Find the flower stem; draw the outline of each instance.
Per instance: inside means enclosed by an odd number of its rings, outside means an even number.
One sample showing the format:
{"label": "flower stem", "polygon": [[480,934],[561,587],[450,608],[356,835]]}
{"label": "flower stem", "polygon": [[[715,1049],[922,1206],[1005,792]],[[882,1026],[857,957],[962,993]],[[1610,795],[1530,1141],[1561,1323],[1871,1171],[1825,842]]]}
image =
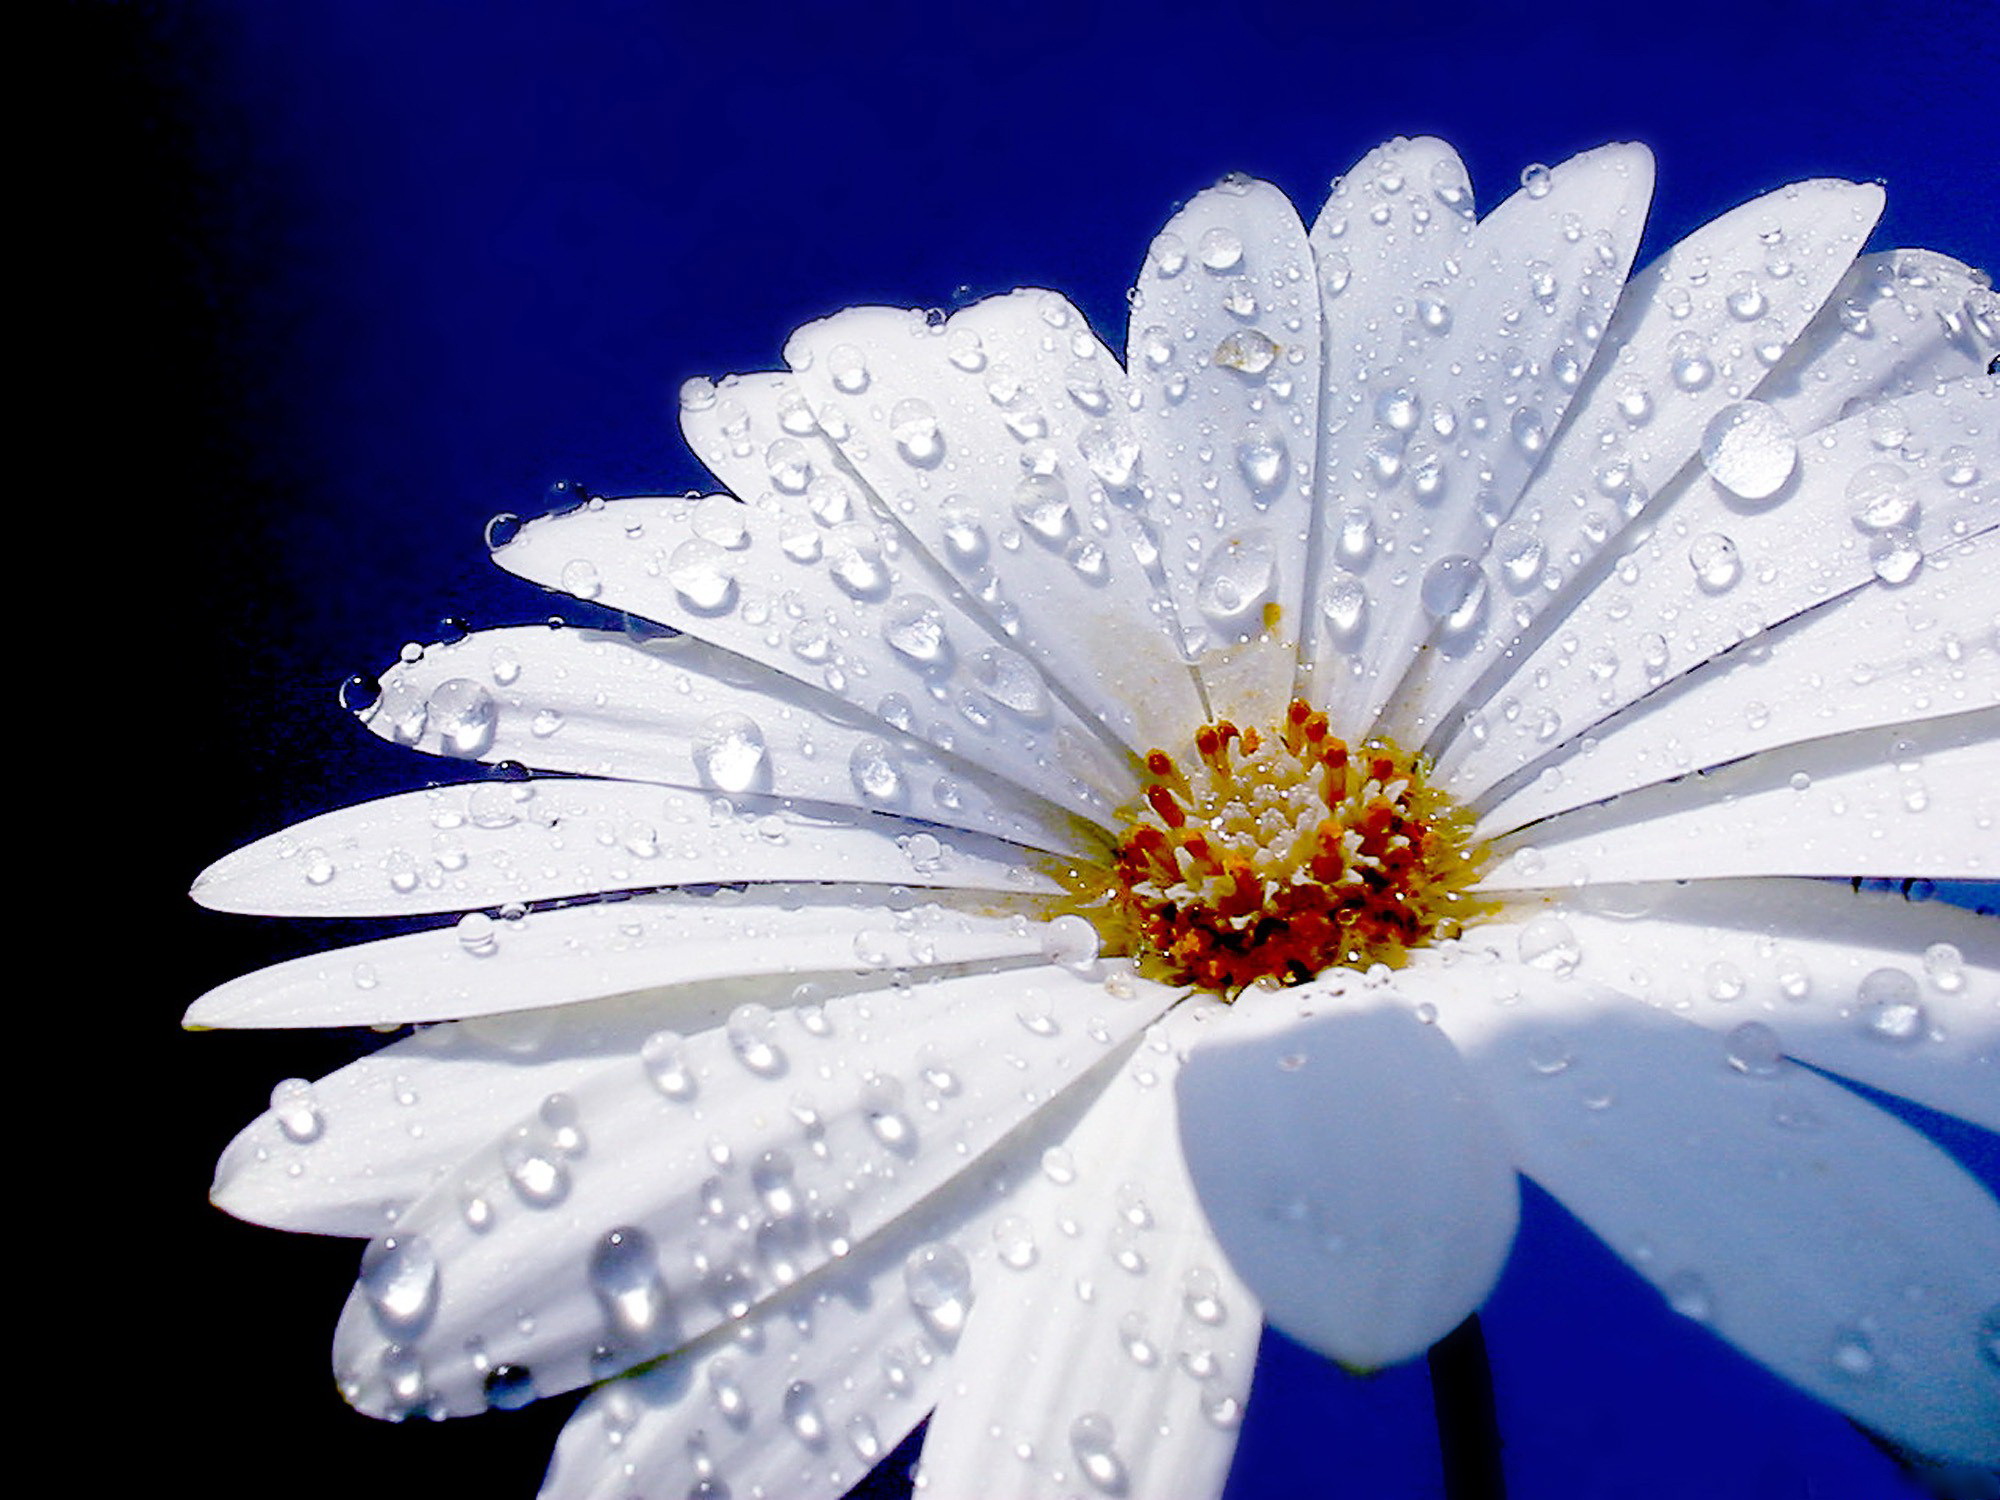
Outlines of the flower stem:
{"label": "flower stem", "polygon": [[1445,1494],[1449,1500],[1504,1500],[1505,1485],[1490,1366],[1479,1321],[1475,1313],[1433,1346],[1427,1356],[1441,1455]]}

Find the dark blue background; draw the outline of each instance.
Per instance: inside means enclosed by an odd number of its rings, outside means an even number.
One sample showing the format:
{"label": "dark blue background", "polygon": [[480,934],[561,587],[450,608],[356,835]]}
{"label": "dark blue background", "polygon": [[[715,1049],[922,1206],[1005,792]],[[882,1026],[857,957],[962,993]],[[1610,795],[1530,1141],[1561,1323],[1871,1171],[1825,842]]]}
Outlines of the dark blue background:
{"label": "dark blue background", "polygon": [[[1171,206],[1230,169],[1274,179],[1312,216],[1329,177],[1388,134],[1434,132],[1459,145],[1489,206],[1528,165],[1619,137],[1649,141],[1660,164],[1647,256],[1737,201],[1804,175],[1882,178],[1891,192],[1877,247],[1919,243],[2000,267],[1994,100],[2000,17],[1990,0],[1642,6],[1324,5],[679,5],[655,3],[95,4],[62,7],[55,67],[67,106],[50,130],[60,185],[38,223],[63,332],[41,367],[68,420],[34,436],[58,461],[45,509],[101,519],[85,546],[112,586],[82,621],[117,666],[70,683],[90,711],[134,717],[149,733],[83,735],[73,771],[105,777],[123,927],[140,971],[116,980],[114,1144],[74,1167],[115,1166],[79,1211],[147,1232],[114,1345],[168,1433],[139,1456],[208,1494],[532,1495],[562,1406],[425,1430],[391,1430],[347,1413],[331,1389],[324,1353],[355,1251],[238,1226],[202,1204],[209,1162],[280,1077],[324,1070],[354,1051],[349,1038],[179,1035],[180,1009],[231,973],[327,942],[327,932],[193,912],[180,893],[204,862],[296,816],[420,782],[431,768],[342,722],[332,689],[454,613],[488,625],[541,617],[551,605],[484,562],[480,526],[496,510],[538,510],[550,482],[571,477],[609,493],[701,483],[673,428],[671,395],[685,376],[771,366],[790,327],[855,301],[934,306],[1025,283],[1065,289],[1118,348],[1125,286]],[[1844,1423],[1681,1321],[1560,1212],[1532,1193],[1520,1244],[1486,1318],[1515,1497],[1870,1497],[1909,1493],[1889,1462]],[[1440,1483],[1421,1367],[1356,1382],[1272,1342],[1259,1376],[1232,1494],[1433,1496]],[[1993,1138],[1940,1126],[1941,1139],[1996,1171]]]}

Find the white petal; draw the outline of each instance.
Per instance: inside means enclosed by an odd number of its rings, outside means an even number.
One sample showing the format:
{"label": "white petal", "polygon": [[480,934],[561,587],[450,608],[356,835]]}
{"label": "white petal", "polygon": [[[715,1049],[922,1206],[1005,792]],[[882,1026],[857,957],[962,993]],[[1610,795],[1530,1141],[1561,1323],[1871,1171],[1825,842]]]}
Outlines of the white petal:
{"label": "white petal", "polygon": [[1373,1368],[1415,1356],[1458,1324],[1485,1299],[1505,1260],[1518,1218],[1517,1186],[1503,1131],[1451,1042],[1392,991],[1350,986],[1345,976],[1274,994],[1245,993],[1225,1026],[1212,1027],[1183,1070],[1179,1085],[1181,1144],[1213,1230],[1275,1327],[1351,1367]]}
{"label": "white petal", "polygon": [[234,979],[198,999],[183,1021],[190,1027],[305,1027],[415,1024],[555,1006],[751,975],[806,975],[828,970],[912,971],[975,962],[1039,957],[1051,938],[1047,924],[993,910],[957,911],[933,904],[892,911],[876,893],[758,888],[748,898],[660,893],[537,913],[479,929],[476,943],[454,928],[428,930],[296,958]]}
{"label": "white petal", "polygon": [[1819,316],[1757,391],[1800,433],[1835,422],[1860,406],[1920,392],[1937,384],[1984,372],[2000,347],[2000,300],[1985,280],[1959,262],[1931,251],[1906,249],[1863,257],[1852,267]]}
{"label": "white petal", "polygon": [[[1019,653],[1002,644],[951,597],[952,583],[886,523],[873,519],[855,482],[831,467],[820,471],[803,445],[776,461],[790,504],[768,510],[720,498],[632,497],[533,521],[494,556],[506,568],[547,587],[576,591],[684,631],[841,697],[888,724],[968,759],[1056,803],[1102,822],[1135,787],[1130,771]],[[820,479],[852,489],[844,507],[813,509]],[[901,773],[879,780],[894,803]],[[826,525],[821,516],[849,516]]]}
{"label": "white petal", "polygon": [[1995,828],[2000,828],[2000,710],[1986,709],[1915,724],[1868,729],[1766,752],[1715,771],[1641,789],[1606,803],[1558,815],[1495,843],[1503,862],[1483,878],[1482,888],[1498,891],[1592,883],[1763,875],[1863,875],[1973,879],[1989,877],[1996,864]]}
{"label": "white petal", "polygon": [[[762,977],[719,981],[430,1026],[301,1087],[300,1080],[281,1084],[270,1109],[239,1132],[218,1160],[211,1196],[216,1205],[240,1219],[298,1232],[367,1237],[385,1233],[419,1198],[454,1181],[457,1169],[551,1096],[565,1094],[608,1066],[631,1060],[649,1038],[664,1030],[690,1035],[717,1027],[736,1006],[755,1002],[776,1009],[805,1003],[797,979]],[[808,992],[818,999],[881,988],[882,975],[829,969],[811,975]]]}
{"label": "white petal", "polygon": [[[924,819],[1051,848],[1069,848],[1074,836],[1043,802],[791,678],[686,635],[639,644],[620,634],[533,626],[480,632],[455,644],[426,646],[420,660],[396,664],[381,676],[382,693],[361,718],[380,737],[432,753],[590,776],[652,782],[730,794],[758,793],[873,809],[894,805]],[[467,682],[485,693],[492,710],[485,729],[468,741],[448,739],[426,705],[448,682],[446,708]],[[864,745],[886,745],[900,769],[906,794],[885,800],[876,778],[855,773],[872,762]],[[463,725],[463,717],[446,716],[444,726]]]}
{"label": "white petal", "polygon": [[[1989,449],[2000,414],[2000,383],[1977,376],[1870,410],[1798,442],[1795,471],[1770,501],[1747,504],[1702,472],[1662,504],[1645,539],[1633,545],[1548,638],[1519,661],[1480,712],[1468,715],[1438,759],[1439,774],[1455,794],[1468,799],[1661,685],[1756,633],[1877,577],[1900,584],[1920,565],[1920,557],[1975,534],[2000,519],[2000,475],[1959,484],[1947,452]],[[1856,521],[1882,483],[1894,483],[1910,505],[1899,524],[1871,532]]]}
{"label": "white petal", "polygon": [[1885,893],[1860,893],[1831,882],[1787,880],[1704,880],[1683,884],[1594,887],[1542,914],[1474,929],[1466,943],[1599,983],[1728,1035],[1747,1069],[1765,1064],[1776,1049],[1816,1066],[2000,1131],[2000,925],[1938,901],[1918,903]]}
{"label": "white petal", "polygon": [[226,855],[199,876],[190,894],[212,909],[283,915],[415,915],[672,885],[750,881],[869,881],[972,889],[1053,890],[1020,848],[968,832],[936,831],[875,814],[815,815],[773,799],[750,796],[725,799],[634,783],[552,778],[443,787],[391,797],[315,817]]}
{"label": "white petal", "polygon": [[[1157,1015],[1171,993],[1126,978],[1120,999],[1073,973],[1047,969],[939,981],[913,990],[834,998],[820,1013],[734,1012],[728,1025],[681,1041],[672,1068],[634,1054],[583,1079],[563,1100],[546,1102],[399,1219],[397,1236],[421,1238],[439,1270],[420,1314],[386,1318],[363,1284],[350,1299],[335,1338],[335,1369],[351,1401],[372,1413],[408,1409],[394,1382],[398,1345],[424,1361],[429,1408],[454,1415],[482,1409],[491,1366],[529,1371],[538,1395],[569,1389],[679,1346],[725,1323],[885,1227],[965,1169]],[[613,1233],[648,1246],[642,1311],[620,1337],[600,1257]],[[491,1206],[477,1227],[463,1212],[467,1193]]]}
{"label": "white petal", "polygon": [[[1677,244],[1629,283],[1565,426],[1508,524],[1494,536],[1488,573],[1497,594],[1483,635],[1456,654],[1429,653],[1404,711],[1414,739],[1436,726],[1488,667],[1548,610],[1557,619],[1578,591],[1559,586],[1576,582],[1637,511],[1695,460],[1703,429],[1721,408],[1755,390],[1765,396],[1768,351],[1785,347],[1821,308],[1882,210],[1882,191],[1877,186],[1820,180],[1791,185],[1726,213]],[[1798,433],[1823,424],[1790,416]]]}
{"label": "white petal", "polygon": [[[1475,227],[1473,192],[1466,169],[1452,148],[1433,137],[1394,140],[1369,153],[1337,179],[1309,234],[1322,300],[1324,361],[1322,422],[1305,615],[1301,621],[1301,680],[1314,704],[1335,702],[1346,660],[1338,653],[1362,640],[1373,624],[1363,580],[1387,570],[1375,531],[1377,516],[1362,494],[1351,492],[1352,476],[1372,472],[1368,443],[1382,431],[1377,408],[1384,394],[1415,386],[1408,369],[1451,321],[1446,294]],[[1376,612],[1391,605],[1384,597],[1372,602]]]}
{"label": "white petal", "polygon": [[2000,1460],[2000,1377],[1990,1352],[1992,1310],[2000,1303],[2000,1205],[1932,1143],[1845,1089],[1800,1067],[1760,1077],[1730,1067],[1723,1039],[1606,990],[1514,967],[1504,971],[1519,1003],[1503,1007],[1480,995],[1467,969],[1407,976],[1410,993],[1430,993],[1516,1139],[1520,1163],[1681,1310],[1855,1419],[1925,1453],[1987,1464]]}
{"label": "white petal", "polygon": [[1915,578],[1900,588],[1873,581],[1792,618],[1659,689],[1593,729],[1580,753],[1559,755],[1530,779],[1503,783],[1483,813],[1486,828],[1499,832],[1657,781],[1708,768],[1775,747],[1850,730],[1936,717],[2000,704],[2000,643],[1991,630],[1991,581],[2000,580],[2000,527],[1927,559]]}
{"label": "white petal", "polygon": [[951,1385],[927,1433],[921,1470],[927,1491],[940,1495],[1062,1496],[1092,1491],[1139,1496],[1201,1497],[1220,1493],[1228,1468],[1263,1326],[1257,1304],[1231,1270],[1209,1231],[1175,1146],[1174,1089],[1180,1053],[1210,1026],[1227,1028],[1230,1017],[1217,1002],[1184,1003],[1157,1026],[1078,1126],[1048,1156],[1004,1216],[989,1216],[997,1266],[984,1281],[953,1363]]}
{"label": "white petal", "polygon": [[1156,237],[1133,293],[1126,362],[1136,402],[1130,421],[1145,456],[1149,519],[1158,529],[1159,560],[1215,711],[1253,722],[1274,722],[1291,690],[1313,493],[1320,376],[1319,299],[1306,232],[1290,202],[1270,184],[1233,177],[1193,198]]}
{"label": "white petal", "polygon": [[[1328,638],[1314,666],[1323,703],[1354,697],[1355,729],[1383,712],[1427,636],[1446,654],[1471,648],[1498,602],[1480,561],[1496,526],[1509,518],[1594,358],[1637,247],[1653,186],[1652,158],[1642,146],[1609,146],[1580,155],[1525,186],[1479,223],[1446,282],[1405,313],[1405,362],[1374,384],[1373,409],[1356,414],[1367,433],[1359,463],[1327,479],[1344,501],[1370,509],[1381,559],[1363,573],[1372,622],[1351,646]],[[1434,334],[1427,320],[1432,304],[1449,309],[1449,326]],[[1389,607],[1395,595],[1420,600],[1420,609]]]}
{"label": "white petal", "polygon": [[[1019,1273],[999,1267],[991,1225],[1007,1216],[1023,1186],[1038,1176],[1038,1159],[1096,1097],[1092,1088],[1073,1089],[978,1164],[840,1261],[650,1370],[605,1384],[583,1403],[563,1430],[540,1500],[623,1500],[634,1492],[680,1495],[713,1478],[735,1495],[841,1496],[923,1418],[959,1371],[966,1304],[976,1310]],[[941,1245],[964,1257],[969,1279],[964,1295],[937,1300],[936,1248]]]}
{"label": "white petal", "polygon": [[[1124,372],[1071,304],[1054,292],[1021,291],[966,307],[938,329],[901,310],[856,308],[798,330],[785,347],[799,387],[815,409],[835,410],[840,452],[903,526],[967,591],[1006,623],[1010,639],[1138,752],[1184,735],[1200,714],[1193,678],[1178,652],[1171,611],[1138,560],[1147,456],[1138,452]],[[843,347],[866,356],[866,389],[843,391]]]}

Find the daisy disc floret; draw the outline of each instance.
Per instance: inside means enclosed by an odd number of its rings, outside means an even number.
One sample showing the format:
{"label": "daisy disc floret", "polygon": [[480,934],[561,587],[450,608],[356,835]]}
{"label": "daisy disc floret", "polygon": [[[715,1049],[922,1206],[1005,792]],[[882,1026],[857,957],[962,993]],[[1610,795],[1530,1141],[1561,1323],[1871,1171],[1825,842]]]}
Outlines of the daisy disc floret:
{"label": "daisy disc floret", "polygon": [[1327,715],[1294,698],[1279,725],[1263,732],[1222,719],[1197,728],[1190,756],[1154,749],[1145,757],[1146,786],[1118,842],[1108,884],[1096,903],[1108,938],[1131,949],[1149,976],[1230,994],[1258,981],[1302,982],[1331,967],[1400,966],[1409,950],[1437,937],[1453,937],[1476,905],[1467,895],[1483,863],[1468,813],[1428,783],[1423,761],[1385,737],[1352,745],[1331,731]]}

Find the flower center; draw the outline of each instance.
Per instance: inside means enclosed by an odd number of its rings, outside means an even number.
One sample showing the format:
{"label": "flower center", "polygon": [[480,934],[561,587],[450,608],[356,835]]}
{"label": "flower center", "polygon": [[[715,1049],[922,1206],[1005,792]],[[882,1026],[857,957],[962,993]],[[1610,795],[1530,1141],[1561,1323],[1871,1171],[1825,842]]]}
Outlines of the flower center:
{"label": "flower center", "polygon": [[1410,949],[1449,935],[1485,908],[1466,893],[1485,864],[1485,850],[1471,841],[1471,813],[1426,783],[1420,759],[1385,739],[1352,746],[1330,733],[1327,716],[1294,699],[1281,726],[1264,733],[1223,720],[1198,728],[1191,760],[1154,749],[1146,758],[1147,784],[1117,844],[1107,879],[1082,904],[1110,946],[1122,947],[1153,977],[1232,995],[1254,982],[1298,983],[1334,966],[1401,965]]}

